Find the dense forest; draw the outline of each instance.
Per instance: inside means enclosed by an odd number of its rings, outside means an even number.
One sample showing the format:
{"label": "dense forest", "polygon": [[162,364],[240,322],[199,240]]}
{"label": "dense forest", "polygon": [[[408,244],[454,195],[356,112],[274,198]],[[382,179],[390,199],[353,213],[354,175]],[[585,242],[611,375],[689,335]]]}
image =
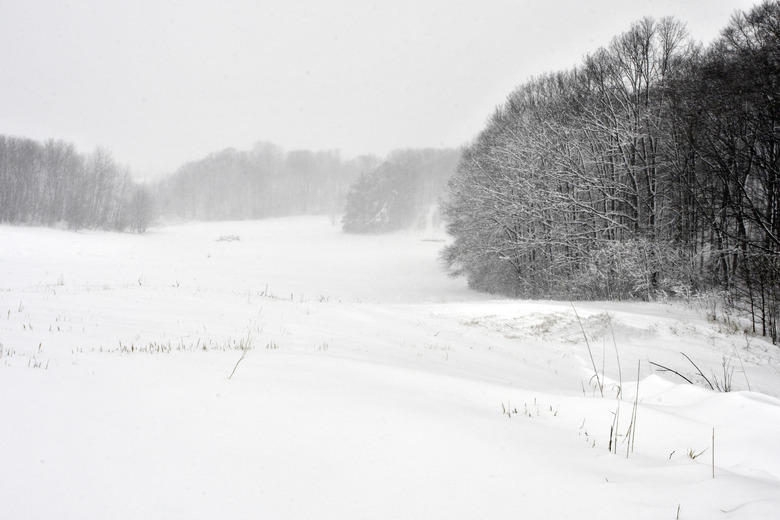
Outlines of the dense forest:
{"label": "dense forest", "polygon": [[152,197],[147,187],[133,182],[128,171],[116,164],[109,152],[99,149],[88,155],[78,153],[72,144],[51,140],[42,143],[26,138],[0,136],[0,222],[7,223],[45,225],[64,224],[73,229],[87,227],[144,232],[153,217]]}
{"label": "dense forest", "polygon": [[780,305],[780,2],[772,1],[734,15],[715,43],[705,48],[689,40],[683,24],[672,19],[641,20],[606,46],[587,56],[577,68],[535,78],[518,87],[497,110],[477,138],[466,147],[450,187],[450,198],[445,210],[454,241],[442,255],[452,274],[465,276],[473,288],[520,297],[606,299],[648,298],[716,291],[752,316],[753,330],[777,340]]}

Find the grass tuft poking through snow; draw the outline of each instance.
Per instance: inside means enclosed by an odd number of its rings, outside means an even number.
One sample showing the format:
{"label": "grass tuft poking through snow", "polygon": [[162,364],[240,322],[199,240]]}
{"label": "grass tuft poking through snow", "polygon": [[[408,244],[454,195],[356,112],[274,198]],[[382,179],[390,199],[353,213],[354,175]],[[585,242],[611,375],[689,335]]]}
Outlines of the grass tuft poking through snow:
{"label": "grass tuft poking through snow", "polygon": [[234,375],[239,364],[245,359],[252,348],[252,337],[249,335],[247,335],[246,339],[241,341],[239,346],[241,354],[229,376],[228,375],[228,380],[232,379],[233,375]]}

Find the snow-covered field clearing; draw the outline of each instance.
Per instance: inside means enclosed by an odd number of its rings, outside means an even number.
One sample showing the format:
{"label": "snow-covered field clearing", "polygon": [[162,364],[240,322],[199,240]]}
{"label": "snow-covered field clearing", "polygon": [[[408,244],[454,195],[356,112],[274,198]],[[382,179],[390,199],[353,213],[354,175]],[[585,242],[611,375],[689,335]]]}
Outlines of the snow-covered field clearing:
{"label": "snow-covered field clearing", "polygon": [[[749,519],[780,518],[780,349],[706,319],[705,310],[679,304],[577,303],[576,307],[588,336],[593,362],[570,303],[499,300],[469,291],[462,281],[447,278],[436,263],[442,235],[403,233],[377,237],[344,235],[325,218],[306,217],[264,221],[186,224],[154,229],[145,236],[1,226],[0,240],[0,519],[398,518]],[[732,393],[714,392],[682,353],[690,357],[713,384],[732,384]],[[698,383],[693,387],[672,373],[660,373],[650,362],[672,368]],[[608,451],[613,424],[618,432],[616,454]],[[638,385],[634,436],[628,440]]]}

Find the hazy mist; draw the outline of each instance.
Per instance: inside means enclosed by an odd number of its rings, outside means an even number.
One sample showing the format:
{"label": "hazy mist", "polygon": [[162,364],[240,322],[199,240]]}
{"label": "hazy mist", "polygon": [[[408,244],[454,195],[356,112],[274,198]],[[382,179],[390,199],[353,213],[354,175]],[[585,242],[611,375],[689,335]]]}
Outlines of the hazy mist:
{"label": "hazy mist", "polygon": [[286,149],[339,150],[347,157],[411,147],[457,147],[477,134],[492,111],[515,86],[535,74],[569,67],[644,16],[678,16],[697,40],[712,41],[735,9],[748,9],[753,2],[729,0],[555,2],[485,1],[374,2],[343,0],[319,2],[222,1],[139,1],[131,3],[90,0],[67,2],[35,1],[3,2],[0,30],[4,76],[0,84],[0,134],[43,140],[52,138],[74,143],[83,154],[103,146],[138,179],[171,173],[184,163],[230,147],[249,150],[258,141],[271,141]]}

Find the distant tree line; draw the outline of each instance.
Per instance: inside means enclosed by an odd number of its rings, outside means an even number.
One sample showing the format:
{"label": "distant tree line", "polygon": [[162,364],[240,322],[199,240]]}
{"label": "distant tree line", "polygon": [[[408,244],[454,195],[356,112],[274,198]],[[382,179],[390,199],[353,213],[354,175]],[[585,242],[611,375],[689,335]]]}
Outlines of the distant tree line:
{"label": "distant tree line", "polygon": [[344,231],[354,233],[384,233],[406,228],[437,225],[439,219],[438,202],[445,195],[447,182],[452,176],[457,166],[460,155],[459,151],[448,149],[422,149],[418,150],[400,150],[392,153],[378,166],[361,174],[348,190],[342,223]]}
{"label": "distant tree line", "polygon": [[128,171],[116,164],[109,153],[100,149],[88,155],[79,154],[72,144],[51,140],[42,143],[26,138],[0,136],[0,223],[47,225],[64,224],[73,229],[86,227],[144,232],[154,216],[152,197],[147,187],[132,182]]}
{"label": "distant tree line", "polygon": [[186,164],[154,187],[164,215],[179,219],[219,220],[234,219],[251,219],[304,214],[330,214],[334,216],[341,213],[348,188],[361,172],[373,168],[379,160],[369,155],[349,160],[342,160],[338,152],[314,152],[303,150],[286,152],[273,144],[259,143],[250,151],[239,151],[231,148]]}
{"label": "distant tree line", "polygon": [[463,156],[450,185],[450,198],[445,211],[454,240],[442,255],[452,274],[465,276],[474,288],[523,297],[609,299],[652,298],[662,294],[687,295],[702,291],[719,291],[733,305],[743,308],[753,320],[753,329],[777,341],[780,306],[780,1],[767,1],[746,12],[735,14],[716,42],[705,48],[690,41],[682,24],[672,19],[644,19],[587,58],[578,67],[531,80],[517,88],[496,111],[481,134],[463,150]]}
{"label": "distant tree line", "polygon": [[127,169],[118,165],[107,151],[99,149],[90,154],[79,154],[73,144],[52,140],[42,143],[26,138],[0,136],[0,222],[39,225],[64,225],[72,229],[95,228],[143,232],[157,217],[169,220],[216,220],[251,219],[310,214],[328,214],[334,219],[345,212],[344,229],[354,232],[385,232],[438,219],[437,203],[458,162],[459,152],[452,150],[405,150],[393,152],[384,161],[372,155],[343,160],[337,151],[315,152],[300,150],[286,152],[273,144],[259,143],[248,151],[228,149],[185,164],[174,173],[152,185],[134,183]]}

